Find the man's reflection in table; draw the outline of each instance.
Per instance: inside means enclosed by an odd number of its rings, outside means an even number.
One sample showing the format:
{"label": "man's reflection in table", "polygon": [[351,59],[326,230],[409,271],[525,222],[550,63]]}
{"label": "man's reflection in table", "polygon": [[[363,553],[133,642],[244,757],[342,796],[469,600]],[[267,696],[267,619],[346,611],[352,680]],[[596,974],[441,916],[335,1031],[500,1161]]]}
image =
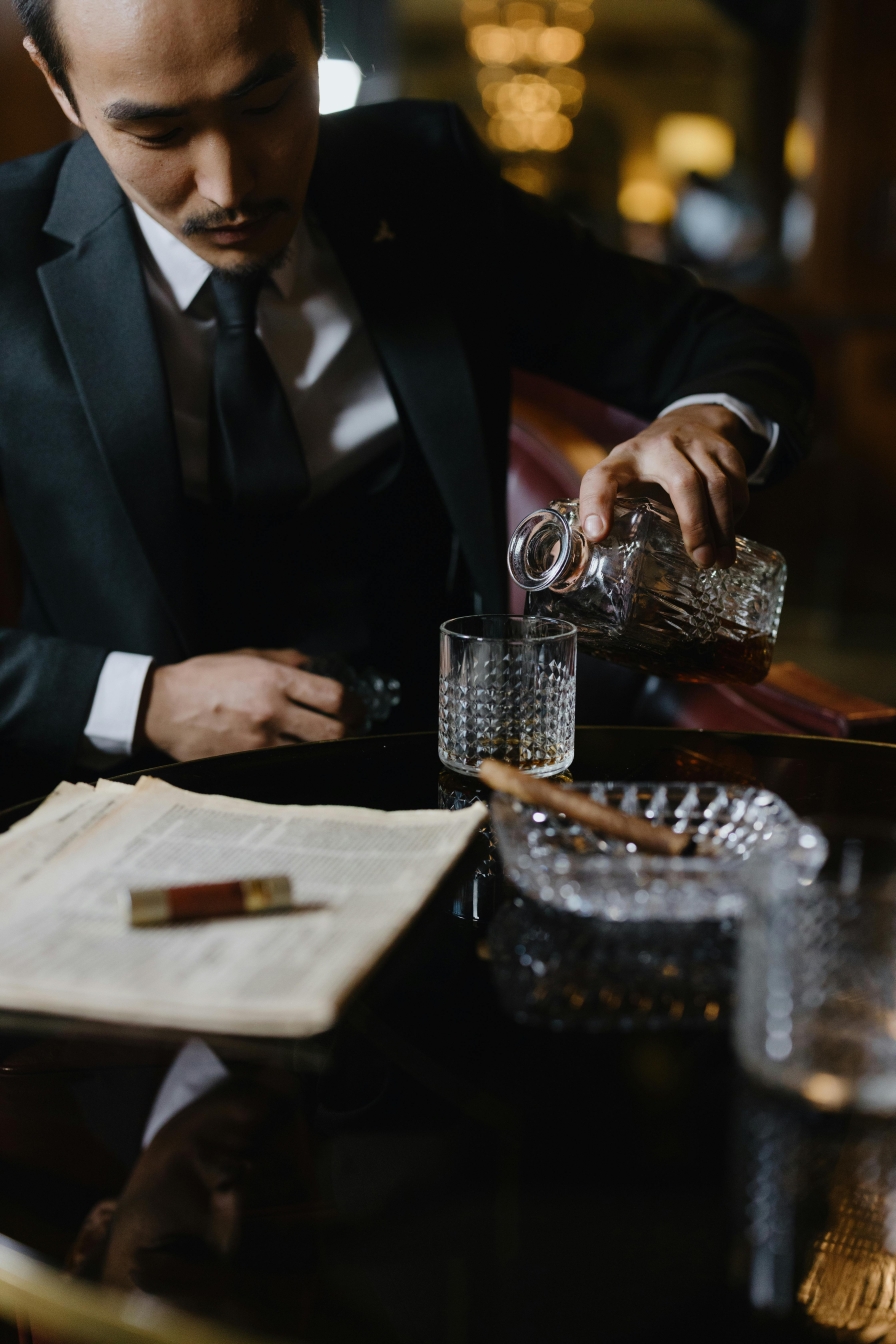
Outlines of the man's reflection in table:
{"label": "man's reflection in table", "polygon": [[314,1229],[320,1213],[309,1139],[297,1082],[284,1074],[268,1074],[252,1081],[227,1077],[165,1122],[142,1151],[119,1198],[98,1204],[87,1218],[69,1259],[73,1273],[129,1292],[136,1288],[196,1314],[291,1336],[301,1333],[308,1324],[314,1268]]}

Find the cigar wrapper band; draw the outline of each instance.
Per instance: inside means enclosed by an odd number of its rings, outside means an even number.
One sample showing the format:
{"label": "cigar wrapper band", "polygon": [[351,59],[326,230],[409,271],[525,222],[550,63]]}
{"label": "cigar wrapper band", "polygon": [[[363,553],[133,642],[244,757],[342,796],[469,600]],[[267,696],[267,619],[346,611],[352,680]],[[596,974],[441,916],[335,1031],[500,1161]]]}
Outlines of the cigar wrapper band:
{"label": "cigar wrapper band", "polygon": [[155,926],[179,921],[262,913],[293,908],[291,881],[286,876],[215,884],[198,884],[190,886],[130,891],[131,924],[136,927]]}

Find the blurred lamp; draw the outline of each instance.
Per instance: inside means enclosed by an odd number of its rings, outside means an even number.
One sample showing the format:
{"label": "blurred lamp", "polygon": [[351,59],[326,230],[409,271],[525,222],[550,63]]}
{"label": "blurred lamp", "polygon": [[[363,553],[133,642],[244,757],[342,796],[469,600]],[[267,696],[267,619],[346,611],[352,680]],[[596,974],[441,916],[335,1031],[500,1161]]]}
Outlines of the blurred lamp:
{"label": "blurred lamp", "polygon": [[583,33],[588,32],[594,22],[594,16],[591,5],[591,0],[560,0],[555,11],[555,24],[576,29]]}
{"label": "blurred lamp", "polygon": [[632,223],[663,225],[669,223],[675,214],[677,205],[675,193],[665,183],[649,178],[633,178],[623,183],[618,196],[618,209],[623,218]]}
{"label": "blurred lamp", "polygon": [[722,119],[713,116],[693,114],[671,114],[663,117],[657,128],[655,140],[656,153],[661,164],[671,174],[681,177],[693,171],[709,178],[723,177],[734,165],[736,139],[732,127]]}
{"label": "blurred lamp", "polygon": [[527,193],[540,196],[547,196],[549,189],[549,181],[546,173],[535,165],[524,160],[507,163],[502,170],[502,177]]}
{"label": "blurred lamp", "polygon": [[576,60],[581,56],[585,43],[582,32],[562,25],[543,29],[538,37],[535,52],[538,59],[544,64],[567,64]]}
{"label": "blurred lamp", "polygon": [[782,221],[781,248],[784,255],[791,263],[798,264],[808,257],[813,247],[815,231],[815,206],[810,196],[804,191],[797,189],[791,195],[785,205]]}
{"label": "blurred lamp", "polygon": [[508,4],[504,12],[504,23],[508,26],[513,26],[519,23],[536,22],[543,26],[546,18],[546,13],[543,5],[536,3],[529,3],[522,0],[512,0],[512,3]]}
{"label": "blurred lamp", "polygon": [[784,150],[784,162],[789,173],[796,181],[803,181],[812,176],[816,165],[816,143],[812,130],[803,120],[795,119],[790,125],[786,134]]}
{"label": "blurred lamp", "polygon": [[744,209],[734,201],[716,191],[694,188],[683,194],[679,202],[676,224],[676,229],[695,256],[706,263],[719,264],[731,258],[742,242],[748,222]]}
{"label": "blurred lamp", "polygon": [[467,28],[486,23],[497,23],[500,18],[499,8],[496,0],[465,0],[462,11],[462,21]]}
{"label": "blurred lamp", "polygon": [[567,147],[573,137],[573,126],[569,118],[561,113],[546,111],[539,114],[527,115],[521,113],[499,114],[489,121],[489,135],[494,144],[500,149],[515,152],[538,150],[549,153],[556,153]]}
{"label": "blurred lamp", "polygon": [[497,111],[505,116],[535,117],[558,112],[561,106],[562,97],[559,90],[545,79],[535,74],[522,74],[516,76],[512,81],[501,84],[495,96]]}
{"label": "blurred lamp", "polygon": [[350,60],[336,60],[325,57],[319,61],[320,113],[324,115],[346,110],[356,106],[363,78],[361,70],[355,62]]}
{"label": "blurred lamp", "polygon": [[497,24],[481,24],[469,29],[467,43],[470,53],[484,65],[509,65],[519,58],[519,46],[515,31]]}

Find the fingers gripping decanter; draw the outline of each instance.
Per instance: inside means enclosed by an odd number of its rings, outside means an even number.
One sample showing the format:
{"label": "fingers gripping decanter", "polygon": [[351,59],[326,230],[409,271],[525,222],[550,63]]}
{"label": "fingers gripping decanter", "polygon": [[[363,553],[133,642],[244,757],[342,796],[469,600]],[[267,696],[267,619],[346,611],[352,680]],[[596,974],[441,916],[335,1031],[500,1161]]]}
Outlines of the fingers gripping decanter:
{"label": "fingers gripping decanter", "polygon": [[700,569],[687,555],[677,517],[671,509],[645,498],[618,500],[611,533],[602,545],[590,544],[579,526],[578,501],[558,501],[527,516],[512,536],[507,559],[512,579],[528,592],[527,613],[567,620],[578,626],[580,650],[600,658],[679,681],[759,683],[768,673],[779,626],[786,578],[786,563],[778,552],[738,536],[735,563],[730,569]]}

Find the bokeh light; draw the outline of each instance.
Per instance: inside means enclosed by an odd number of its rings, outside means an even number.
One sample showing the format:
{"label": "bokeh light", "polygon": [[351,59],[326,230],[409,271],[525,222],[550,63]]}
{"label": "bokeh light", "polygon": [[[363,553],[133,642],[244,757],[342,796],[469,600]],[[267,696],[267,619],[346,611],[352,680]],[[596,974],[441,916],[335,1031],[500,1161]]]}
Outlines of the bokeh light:
{"label": "bokeh light", "polygon": [[561,26],[543,29],[536,42],[536,53],[539,60],[545,63],[569,63],[578,59],[584,50],[585,40],[582,33],[574,29]]}
{"label": "bokeh light", "polygon": [[502,171],[502,176],[509,182],[530,194],[541,196],[547,196],[550,188],[549,176],[540,168],[522,158],[507,164]]}
{"label": "bokeh light", "polygon": [[796,181],[804,181],[812,176],[816,165],[816,144],[815,137],[810,127],[800,119],[796,119],[790,123],[786,136],[784,151],[784,162],[789,173]]}
{"label": "bokeh light", "polygon": [[618,196],[617,205],[622,218],[630,223],[642,225],[666,225],[673,219],[677,208],[676,192],[663,167],[653,154],[641,152],[628,155],[622,165],[622,183]]}
{"label": "bokeh light", "polygon": [[684,176],[691,172],[699,173],[706,177],[715,178],[725,176],[734,167],[736,140],[734,130],[726,121],[714,116],[684,113],[675,113],[663,117],[656,130],[655,143],[657,157],[664,170],[674,176]]}
{"label": "bokeh light", "polygon": [[555,16],[555,24],[574,29],[587,34],[594,22],[594,16],[590,0],[562,0],[556,5]]}
{"label": "bokeh light", "polygon": [[623,183],[618,196],[618,209],[623,218],[631,223],[661,225],[669,223],[675,215],[677,204],[676,194],[668,185],[655,179],[647,178],[633,178]]}
{"label": "bokeh light", "polygon": [[581,110],[587,83],[580,71],[569,68],[583,53],[586,33],[594,23],[593,0],[549,0],[548,4],[517,0],[501,4],[488,0],[464,0],[460,14],[467,29],[467,48],[483,67],[476,81],[489,119],[488,135],[493,144],[504,152],[516,154],[531,152],[555,153],[567,147],[573,136],[572,120]]}
{"label": "bokeh light", "polygon": [[501,14],[500,4],[495,0],[465,0],[461,14],[462,21],[467,28],[483,24],[496,24],[500,22]]}
{"label": "bokeh light", "polygon": [[468,33],[468,48],[471,54],[483,64],[512,64],[518,59],[519,49],[516,32],[497,24],[485,24],[471,28]]}
{"label": "bokeh light", "polygon": [[576,116],[581,109],[586,85],[585,79],[580,72],[566,67],[555,67],[547,70],[545,78],[560,92],[562,110],[570,117]]}
{"label": "bokeh light", "polygon": [[531,3],[527,0],[513,0],[506,4],[504,12],[504,22],[510,26],[534,22],[544,25],[547,17],[545,6],[538,3]]}

